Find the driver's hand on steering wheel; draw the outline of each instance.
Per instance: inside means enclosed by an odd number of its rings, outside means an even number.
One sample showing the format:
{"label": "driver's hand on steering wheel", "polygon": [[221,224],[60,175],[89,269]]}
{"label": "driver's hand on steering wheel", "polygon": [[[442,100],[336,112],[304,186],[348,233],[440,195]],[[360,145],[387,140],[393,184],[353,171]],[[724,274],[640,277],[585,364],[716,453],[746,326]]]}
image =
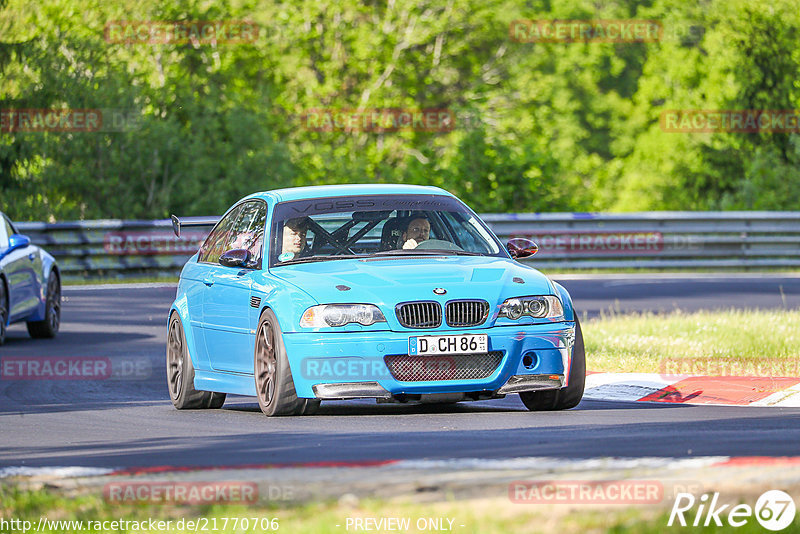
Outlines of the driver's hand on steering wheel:
{"label": "driver's hand on steering wheel", "polygon": [[414,239],[409,239],[403,244],[402,248],[405,249],[413,249],[417,248],[418,244],[418,242]]}

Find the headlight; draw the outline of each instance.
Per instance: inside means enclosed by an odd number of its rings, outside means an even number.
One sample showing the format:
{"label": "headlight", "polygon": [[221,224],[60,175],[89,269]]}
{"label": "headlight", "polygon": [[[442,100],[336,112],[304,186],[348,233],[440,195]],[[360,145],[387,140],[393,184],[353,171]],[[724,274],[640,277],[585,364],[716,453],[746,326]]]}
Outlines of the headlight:
{"label": "headlight", "polygon": [[339,327],[351,323],[358,323],[365,326],[368,326],[378,322],[386,322],[385,318],[382,313],[376,306],[369,304],[331,304],[329,305],[320,305],[309,308],[305,311],[300,321],[300,326],[309,328],[330,327]]}
{"label": "headlight", "polygon": [[563,308],[560,300],[555,296],[527,296],[527,297],[508,298],[500,307],[498,316],[516,320],[523,316],[528,316],[536,318],[555,318],[563,316]]}

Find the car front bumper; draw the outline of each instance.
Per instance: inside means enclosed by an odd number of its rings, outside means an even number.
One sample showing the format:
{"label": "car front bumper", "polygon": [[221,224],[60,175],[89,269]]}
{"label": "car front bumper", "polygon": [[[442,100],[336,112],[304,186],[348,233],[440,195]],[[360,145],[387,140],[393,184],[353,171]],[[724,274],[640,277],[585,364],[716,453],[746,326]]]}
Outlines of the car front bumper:
{"label": "car front bumper", "polygon": [[[507,326],[478,329],[397,332],[387,331],[285,333],[283,337],[297,395],[301,397],[327,399],[366,398],[388,399],[405,396],[468,393],[495,395],[545,389],[556,389],[567,385],[575,328],[574,321],[543,324]],[[453,334],[488,334],[488,349],[500,362],[487,369],[477,379],[459,376],[449,367],[459,356],[408,356],[409,337]],[[401,364],[418,366],[421,371],[409,380],[407,375],[399,379],[386,363],[386,356],[398,357]]]}

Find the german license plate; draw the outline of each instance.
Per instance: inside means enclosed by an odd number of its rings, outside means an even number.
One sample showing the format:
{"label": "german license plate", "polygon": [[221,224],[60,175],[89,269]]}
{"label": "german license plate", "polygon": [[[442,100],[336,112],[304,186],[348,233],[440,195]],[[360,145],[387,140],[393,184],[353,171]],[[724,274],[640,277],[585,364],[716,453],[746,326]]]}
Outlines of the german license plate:
{"label": "german license plate", "polygon": [[462,335],[426,336],[410,337],[409,342],[408,355],[428,355],[435,354],[439,355],[458,354],[479,354],[488,352],[488,334],[466,334]]}

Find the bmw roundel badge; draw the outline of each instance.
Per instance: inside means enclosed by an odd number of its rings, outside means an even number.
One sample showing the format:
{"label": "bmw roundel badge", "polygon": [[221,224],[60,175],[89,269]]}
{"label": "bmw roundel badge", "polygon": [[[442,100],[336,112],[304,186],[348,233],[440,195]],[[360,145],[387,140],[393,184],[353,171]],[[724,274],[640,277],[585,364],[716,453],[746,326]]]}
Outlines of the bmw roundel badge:
{"label": "bmw roundel badge", "polygon": [[432,291],[437,295],[442,295],[446,294],[447,291],[443,288],[436,288]]}

